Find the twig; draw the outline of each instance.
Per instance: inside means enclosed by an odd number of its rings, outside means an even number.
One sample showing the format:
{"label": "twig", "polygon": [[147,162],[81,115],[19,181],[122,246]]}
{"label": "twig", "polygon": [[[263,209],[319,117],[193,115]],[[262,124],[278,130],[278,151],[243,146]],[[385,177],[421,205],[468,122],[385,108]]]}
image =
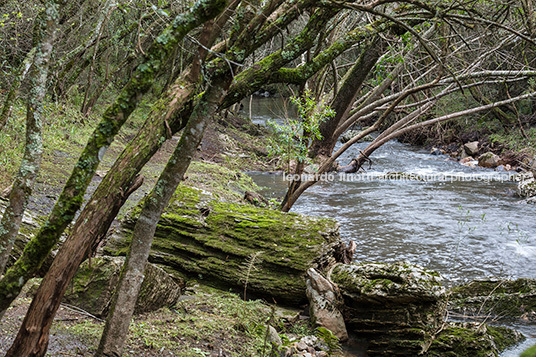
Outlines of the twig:
{"label": "twig", "polygon": [[64,303],[61,303],[61,307],[62,306],[67,309],[73,311],[90,317],[100,322],[104,322],[104,320],[99,318],[84,310],[78,307]]}

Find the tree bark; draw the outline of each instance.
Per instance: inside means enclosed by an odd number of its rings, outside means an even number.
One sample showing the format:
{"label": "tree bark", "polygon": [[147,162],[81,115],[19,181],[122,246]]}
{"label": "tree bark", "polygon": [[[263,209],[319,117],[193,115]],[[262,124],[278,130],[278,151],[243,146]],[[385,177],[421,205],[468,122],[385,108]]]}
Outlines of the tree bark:
{"label": "tree bark", "polygon": [[[90,138],[48,219],[36,236],[26,247],[21,257],[6,273],[4,277],[0,282],[0,311],[5,311],[17,296],[25,282],[34,275],[67,226],[73,219],[83,201],[83,196],[107,148],[112,142],[118,131],[135,108],[141,96],[149,90],[157,73],[174,48],[189,31],[217,15],[223,8],[226,0],[199,0],[189,12],[178,16],[172,25],[167,28],[155,41],[148,52],[145,61],[138,66],[132,78],[122,91],[115,103],[109,107],[103,115],[103,118]],[[13,349],[11,353],[16,356],[18,349]]]}
{"label": "tree bark", "polygon": [[161,215],[182,179],[202,139],[205,130],[210,120],[217,110],[219,101],[223,96],[223,88],[218,85],[210,87],[196,107],[185,128],[178,144],[152,191],[146,199],[144,205],[134,229],[131,246],[121,276],[117,291],[114,295],[110,312],[104,329],[96,356],[110,356],[121,355],[124,343],[128,334],[128,329],[134,310],[139,291],[144,278],[143,274],[150,250],[157,224]]}
{"label": "tree bark", "polygon": [[[57,26],[59,15],[59,5],[54,1],[50,1],[46,4],[46,8],[37,18],[35,37],[38,44],[26,58],[24,65],[27,69],[30,65],[27,61],[35,54],[32,69],[29,76],[31,89],[28,96],[26,118],[26,141],[24,155],[17,175],[13,184],[9,198],[9,205],[5,210],[0,223],[0,276],[3,274],[22,222],[23,215],[31,195],[35,179],[39,171],[43,150],[42,134],[43,100],[46,94],[50,60],[52,53],[57,32]],[[16,79],[6,102],[4,109],[8,106],[10,111],[12,103],[8,103],[10,94],[14,100],[16,90],[21,81]],[[24,69],[18,78],[24,75]],[[7,121],[8,112],[5,112]]]}
{"label": "tree bark", "polygon": [[332,103],[331,107],[335,112],[335,116],[329,120],[320,124],[319,130],[322,136],[322,139],[314,141],[310,149],[309,155],[313,158],[317,156],[330,157],[338,138],[333,136],[342,119],[346,116],[355,100],[363,83],[380,56],[382,47],[384,42],[380,37],[376,37],[371,44],[366,47],[358,60],[347,74],[345,79]]}
{"label": "tree bark", "polygon": [[[15,101],[21,84],[24,80],[34,60],[36,50],[35,46],[27,55],[25,59],[18,70],[12,83],[9,91],[4,102],[0,116],[0,132],[6,124],[11,114],[13,107]],[[0,270],[0,274],[2,273]]]}

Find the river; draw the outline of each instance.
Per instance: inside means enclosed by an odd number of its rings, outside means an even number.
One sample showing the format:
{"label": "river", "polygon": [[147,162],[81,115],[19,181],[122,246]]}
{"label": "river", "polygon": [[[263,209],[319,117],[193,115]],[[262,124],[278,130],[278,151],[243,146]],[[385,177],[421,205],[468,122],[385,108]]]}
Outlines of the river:
{"label": "river", "polygon": [[[441,273],[447,286],[466,282],[476,278],[497,277],[513,279],[519,277],[536,278],[536,206],[521,204],[519,198],[511,197],[510,193],[516,189],[516,183],[510,181],[511,174],[490,169],[466,167],[445,155],[436,156],[423,149],[393,141],[378,149],[371,157],[372,165],[365,165],[364,172],[352,175],[333,175],[307,190],[292,208],[292,212],[335,218],[340,223],[342,240],[357,242],[356,262],[376,261],[381,262],[407,261]],[[270,118],[282,118],[282,107],[277,99],[254,99],[251,112],[254,123],[263,124]],[[264,188],[263,193],[269,197],[281,197],[288,184],[282,174],[250,173],[256,183]],[[522,324],[515,326],[531,338],[521,346],[506,352],[500,356],[516,356],[526,347],[536,343],[536,327]],[[390,172],[402,172],[420,175],[427,180],[385,180],[384,175]],[[352,148],[339,160],[343,165],[368,144],[359,143]],[[246,104],[246,113],[250,110]]]}

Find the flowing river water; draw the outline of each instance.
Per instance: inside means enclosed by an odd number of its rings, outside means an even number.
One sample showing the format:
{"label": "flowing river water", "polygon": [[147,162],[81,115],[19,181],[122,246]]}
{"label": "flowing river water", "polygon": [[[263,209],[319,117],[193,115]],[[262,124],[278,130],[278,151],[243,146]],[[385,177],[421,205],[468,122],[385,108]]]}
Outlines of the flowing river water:
{"label": "flowing river water", "polygon": [[[433,156],[423,149],[393,141],[380,148],[371,156],[372,166],[365,165],[365,172],[351,175],[334,174],[307,190],[293,207],[292,212],[335,218],[340,223],[342,240],[357,242],[356,262],[390,262],[407,261],[441,273],[447,286],[487,277],[513,278],[524,277],[536,279],[536,205],[519,204],[520,198],[510,197],[517,184],[510,180],[511,173],[464,166],[444,155]],[[251,110],[254,123],[265,124],[268,119],[282,120],[284,110],[280,99],[253,99]],[[251,176],[258,185],[264,187],[263,193],[268,197],[282,197],[288,184],[283,174],[252,173]],[[536,343],[536,326],[517,324],[511,326],[520,330],[530,338],[523,344],[505,352],[501,356],[518,356],[523,349]],[[385,173],[401,172],[419,175],[426,180],[385,179]],[[339,161],[343,164],[348,163],[367,143],[354,145]],[[250,110],[246,104],[246,113]]]}

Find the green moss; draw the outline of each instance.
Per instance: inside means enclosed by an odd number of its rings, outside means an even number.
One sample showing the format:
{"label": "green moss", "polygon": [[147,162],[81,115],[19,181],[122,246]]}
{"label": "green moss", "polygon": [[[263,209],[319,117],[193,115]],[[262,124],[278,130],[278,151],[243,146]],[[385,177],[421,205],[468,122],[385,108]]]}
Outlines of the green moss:
{"label": "green moss", "polygon": [[432,357],[432,356],[473,357],[497,356],[503,350],[522,341],[525,338],[520,334],[510,329],[502,327],[483,325],[478,325],[462,327],[462,324],[451,324],[451,326],[445,329],[435,338],[430,347],[429,351],[426,355]]}
{"label": "green moss", "polygon": [[536,345],[534,345],[523,352],[520,356],[521,357],[535,357],[536,355]]}
{"label": "green moss", "polygon": [[[303,277],[306,270],[315,264],[329,244],[339,241],[335,222],[329,219],[315,218],[254,207],[250,205],[217,201],[210,193],[186,186],[181,184],[157,226],[150,260],[177,272],[180,277],[186,275],[223,288],[243,289],[243,280],[248,279],[248,290],[253,294],[270,294],[279,301],[295,302],[305,300],[305,282]],[[107,251],[114,254],[123,254],[130,239],[130,233],[135,223],[135,213],[124,225],[125,236],[107,247]],[[259,257],[257,267],[249,276],[244,277],[244,267],[249,258],[256,253]]]}
{"label": "green moss", "polygon": [[498,350],[502,351],[526,339],[525,337],[508,328],[499,326],[487,326],[487,333],[491,335]]}
{"label": "green moss", "polygon": [[455,310],[463,310],[469,313],[477,313],[488,314],[505,317],[519,317],[532,311],[536,311],[536,280],[521,278],[519,279],[510,281],[506,280],[490,281],[474,281],[468,284],[456,287],[451,290],[451,308]]}

